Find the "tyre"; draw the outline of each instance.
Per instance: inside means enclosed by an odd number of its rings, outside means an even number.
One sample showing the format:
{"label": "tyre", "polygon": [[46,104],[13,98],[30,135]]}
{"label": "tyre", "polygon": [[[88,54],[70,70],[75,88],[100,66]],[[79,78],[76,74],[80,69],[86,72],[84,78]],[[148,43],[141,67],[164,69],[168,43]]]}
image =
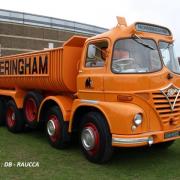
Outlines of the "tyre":
{"label": "tyre", "polygon": [[156,144],[154,144],[154,147],[160,149],[166,149],[170,147],[175,141],[176,140],[173,140],[169,141]]}
{"label": "tyre", "polygon": [[62,149],[66,148],[69,144],[70,140],[70,136],[68,132],[68,123],[64,121],[62,114],[58,106],[52,106],[47,113],[46,127],[46,131],[49,142],[51,145],[52,146],[58,149]]}
{"label": "tyre", "polygon": [[97,112],[90,112],[84,116],[82,120],[82,122],[80,126],[80,134],[79,138],[80,144],[81,149],[86,158],[91,162],[95,163],[99,163],[99,164],[107,162],[111,158],[113,150],[112,145],[112,139],[108,125],[105,118],[99,113]]}
{"label": "tyre", "polygon": [[25,119],[28,125],[32,128],[36,128],[38,125],[37,119],[39,106],[40,106],[41,102],[43,99],[42,95],[36,92],[28,92],[24,100],[23,109]]}
{"label": "tyre", "polygon": [[23,131],[25,123],[23,118],[21,110],[18,109],[14,101],[12,100],[11,100],[7,103],[6,118],[6,123],[8,130],[14,133],[17,133]]}
{"label": "tyre", "polygon": [[0,126],[1,126],[5,125],[6,113],[5,115],[6,109],[6,104],[3,98],[0,98]]}

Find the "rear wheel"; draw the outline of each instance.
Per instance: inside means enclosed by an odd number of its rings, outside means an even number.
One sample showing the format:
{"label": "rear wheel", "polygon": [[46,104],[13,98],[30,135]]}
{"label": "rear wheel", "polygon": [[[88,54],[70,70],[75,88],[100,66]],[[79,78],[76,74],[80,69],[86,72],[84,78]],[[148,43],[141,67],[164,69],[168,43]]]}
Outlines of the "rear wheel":
{"label": "rear wheel", "polygon": [[41,102],[43,98],[42,95],[36,92],[28,92],[24,100],[23,108],[25,119],[28,124],[31,128],[36,128],[38,124],[37,120],[38,110]]}
{"label": "rear wheel", "polygon": [[21,110],[18,109],[14,101],[12,100],[10,100],[7,105],[6,116],[6,124],[8,128],[8,130],[14,133],[16,133],[21,132],[24,128],[25,123],[22,115]]}
{"label": "rear wheel", "polygon": [[113,149],[112,146],[112,140],[109,128],[106,122],[106,120],[100,113],[96,112],[90,112],[83,117],[82,122],[80,128],[80,137],[79,135],[81,149],[86,158],[90,161],[96,163],[102,163],[106,162],[111,158]]}
{"label": "rear wheel", "polygon": [[50,108],[50,109],[47,113],[46,130],[48,138],[49,141],[52,146],[59,149],[62,149],[68,146],[70,139],[70,137],[68,133],[68,126],[67,122],[64,121],[61,111],[60,111],[58,106],[54,106]]}
{"label": "rear wheel", "polygon": [[5,111],[6,113],[6,104],[3,98],[0,98],[0,126],[5,125],[5,118],[6,120],[5,116],[6,117]]}

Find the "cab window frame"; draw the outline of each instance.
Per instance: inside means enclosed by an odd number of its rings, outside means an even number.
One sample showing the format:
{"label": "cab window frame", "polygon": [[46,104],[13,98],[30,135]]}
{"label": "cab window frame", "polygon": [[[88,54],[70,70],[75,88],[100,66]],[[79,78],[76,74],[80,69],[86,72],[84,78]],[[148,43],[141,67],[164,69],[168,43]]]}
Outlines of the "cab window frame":
{"label": "cab window frame", "polygon": [[[174,41],[168,41],[163,39],[159,39],[158,42],[158,47],[160,55],[161,60],[163,64],[163,67],[167,68],[168,70],[175,74],[180,75],[180,73],[174,71],[168,68],[165,63],[163,59],[162,52],[161,54],[161,49],[159,47],[161,42],[168,43],[169,43],[173,44],[174,47]],[[174,48],[173,46],[173,50],[174,52]],[[179,65],[180,67],[180,64],[178,61]],[[175,56],[174,58],[176,58]],[[175,54],[174,53],[174,55],[175,55]]]}
{"label": "cab window frame", "polygon": [[[105,42],[103,43],[107,43],[107,49],[109,49],[110,43],[108,39],[97,39],[99,40],[95,40],[89,41],[86,45],[86,51],[84,59],[83,68],[87,69],[90,68],[90,69],[95,68],[105,68],[105,67],[107,63],[107,55],[106,58],[104,59],[104,63],[103,66],[87,66],[88,52],[89,45],[94,44],[94,45],[98,43]],[[104,48],[103,46],[102,48]],[[102,59],[103,61],[103,58]]]}
{"label": "cab window frame", "polygon": [[136,75],[134,74],[138,75],[147,74],[159,72],[163,69],[164,66],[163,61],[161,57],[161,54],[159,48],[159,43],[155,39],[151,38],[141,37],[141,39],[150,40],[152,40],[154,42],[157,49],[156,49],[158,53],[159,58],[161,67],[159,70],[150,72],[137,72],[139,73],[135,72],[122,72],[120,73],[113,71],[112,65],[113,61],[113,57],[115,46],[117,42],[117,41],[121,40],[132,39],[132,37],[122,37],[124,38],[119,38],[114,41],[112,51],[110,66],[111,73],[119,75],[123,74],[125,75],[132,74]]}

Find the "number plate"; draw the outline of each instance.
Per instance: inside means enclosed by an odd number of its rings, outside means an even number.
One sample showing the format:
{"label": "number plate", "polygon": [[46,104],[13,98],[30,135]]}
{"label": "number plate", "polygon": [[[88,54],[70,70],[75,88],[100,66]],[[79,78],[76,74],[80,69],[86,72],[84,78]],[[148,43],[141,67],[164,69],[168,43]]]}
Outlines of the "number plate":
{"label": "number plate", "polygon": [[180,136],[180,131],[175,131],[173,132],[169,132],[164,134],[164,138],[166,139]]}

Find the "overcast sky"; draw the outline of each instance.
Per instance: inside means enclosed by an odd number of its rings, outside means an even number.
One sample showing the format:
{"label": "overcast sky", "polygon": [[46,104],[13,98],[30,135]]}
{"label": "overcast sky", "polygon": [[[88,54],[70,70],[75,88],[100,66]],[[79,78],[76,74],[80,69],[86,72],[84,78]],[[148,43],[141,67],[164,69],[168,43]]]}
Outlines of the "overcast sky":
{"label": "overcast sky", "polygon": [[136,21],[142,21],[161,25],[166,26],[171,30],[174,36],[176,49],[175,47],[177,57],[180,56],[180,21],[178,18],[180,15],[180,0],[149,0],[151,1],[143,0],[13,0],[2,0],[0,7],[2,9],[12,10],[30,13],[42,15],[75,21],[95,25],[107,28],[112,28],[117,24],[116,20],[116,16],[124,16],[126,19],[128,24],[132,24]]}

